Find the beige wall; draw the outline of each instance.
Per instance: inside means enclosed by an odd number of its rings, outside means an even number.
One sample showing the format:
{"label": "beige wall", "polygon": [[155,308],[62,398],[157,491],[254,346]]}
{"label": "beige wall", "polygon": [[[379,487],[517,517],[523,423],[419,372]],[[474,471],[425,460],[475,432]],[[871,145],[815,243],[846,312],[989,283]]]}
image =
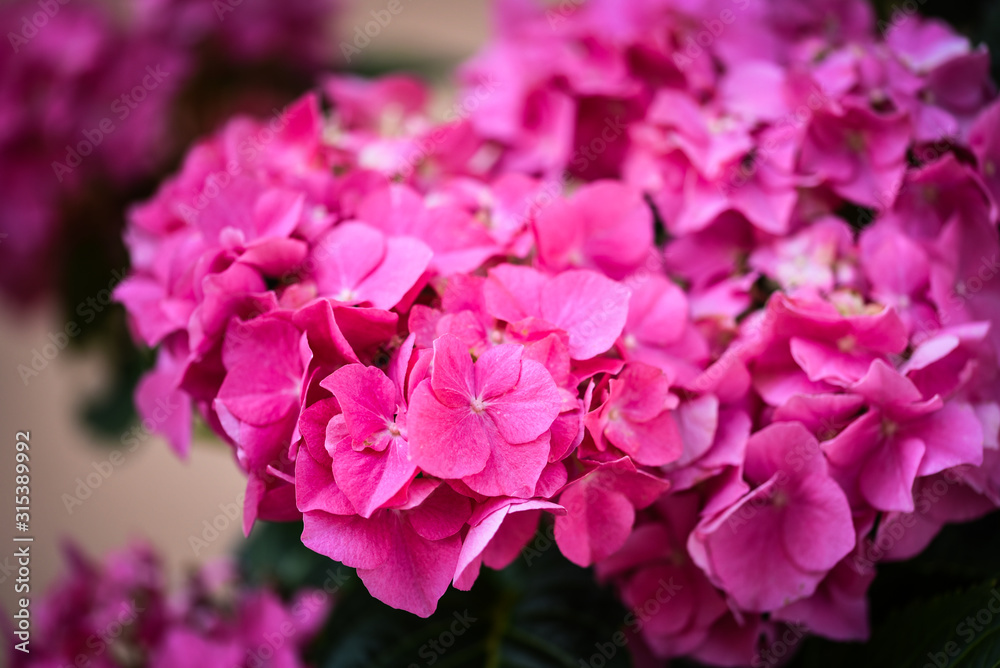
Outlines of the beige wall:
{"label": "beige wall", "polygon": [[[244,483],[228,448],[215,441],[197,442],[188,462],[179,461],[162,441],[152,440],[132,453],[116,439],[111,443],[98,443],[79,423],[76,415],[85,397],[101,388],[107,380],[103,361],[98,354],[60,353],[39,376],[24,384],[16,371],[18,364],[30,364],[31,351],[48,343],[48,334],[64,328],[54,308],[42,308],[24,316],[0,304],[0,472],[0,578],[0,604],[9,612],[15,603],[14,576],[4,576],[5,557],[13,565],[13,473],[16,431],[30,430],[31,481],[32,589],[33,600],[55,579],[61,567],[60,541],[69,537],[94,555],[123,546],[133,537],[147,537],[166,555],[175,580],[183,568],[211,556],[227,552],[243,535],[235,523],[197,557],[188,542],[192,535],[200,536],[206,522],[221,514],[220,506],[236,501]],[[403,8],[358,56],[358,62],[406,62],[408,56],[422,60],[460,60],[474,51],[485,39],[487,20],[486,0],[399,0]],[[354,27],[371,20],[371,11],[384,9],[390,0],[363,0],[352,5],[340,29],[343,40],[353,41]],[[74,495],[81,479],[101,482],[70,514],[62,495]],[[115,467],[110,459],[117,446],[123,461]],[[97,470],[111,471],[105,480]]]}

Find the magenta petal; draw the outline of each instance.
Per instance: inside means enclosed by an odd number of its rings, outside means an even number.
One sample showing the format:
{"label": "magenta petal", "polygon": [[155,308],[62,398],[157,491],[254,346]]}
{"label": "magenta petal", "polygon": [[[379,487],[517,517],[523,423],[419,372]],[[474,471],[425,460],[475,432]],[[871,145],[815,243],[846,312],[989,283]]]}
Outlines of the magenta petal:
{"label": "magenta petal", "polygon": [[793,337],[790,342],[791,353],[795,361],[806,374],[810,381],[815,382],[827,381],[839,385],[847,385],[860,379],[868,370],[873,358],[870,354],[843,352],[832,346],[806,339]]}
{"label": "magenta petal", "polygon": [[240,262],[253,266],[266,275],[273,276],[279,276],[297,267],[305,258],[308,252],[308,246],[305,242],[294,239],[266,239],[250,244],[239,259]]}
{"label": "magenta petal", "polygon": [[505,568],[517,558],[535,535],[542,512],[541,508],[558,515],[565,514],[565,510],[560,506],[541,501],[527,501],[523,504],[513,507],[494,537],[486,547],[482,555],[484,564],[498,570]]}
{"label": "magenta petal", "polygon": [[607,557],[623,545],[631,532],[635,517],[635,509],[623,493],[580,482],[571,486],[560,496],[559,502],[567,511],[567,515],[556,519],[555,538],[563,555],[575,564],[586,567]]}
{"label": "magenta petal", "polygon": [[518,383],[518,379],[521,374],[521,361],[524,348],[519,345],[506,344],[490,347],[475,363],[475,389],[474,396],[480,399],[489,400],[511,391]]}
{"label": "magenta petal", "polygon": [[[282,320],[261,318],[245,323],[226,337],[226,344],[223,349],[223,360],[229,372],[218,392],[216,401],[225,405],[227,410],[240,420],[249,424],[261,426],[277,422],[298,406],[303,369],[300,356],[301,332],[291,324]],[[260,355],[267,349],[272,363],[259,365]]]}
{"label": "magenta petal", "polygon": [[[628,423],[623,421],[612,423],[607,432],[608,438],[617,446],[632,457],[636,463],[646,466],[662,466],[678,460],[683,451],[683,445],[676,422],[670,412],[665,411],[659,416],[646,422]],[[619,433],[616,429],[628,427],[625,433]],[[621,443],[627,443],[628,447],[622,447]]]}
{"label": "magenta petal", "polygon": [[486,412],[493,420],[500,435],[510,443],[522,443],[534,440],[548,430],[561,411],[562,399],[556,386],[547,370],[540,364],[531,360],[524,360],[521,364],[521,373],[516,387],[511,391],[488,401]]}
{"label": "magenta petal", "polygon": [[471,500],[457,493],[447,485],[437,484],[433,491],[407,514],[411,525],[418,535],[428,540],[439,540],[455,535],[463,528],[471,513]]}
{"label": "magenta petal", "polygon": [[546,281],[545,276],[539,272],[530,268],[514,265],[500,265],[490,270],[488,278],[484,286],[484,297],[488,311],[496,318],[508,322],[516,322],[531,316],[537,316],[541,311],[541,297]]}
{"label": "magenta petal", "polygon": [[386,238],[376,229],[361,223],[345,223],[334,228],[318,242],[314,255],[317,255],[316,283],[321,292],[340,301],[353,302],[361,301],[355,292],[364,279],[370,275],[382,263],[386,253]]}
{"label": "magenta petal", "polygon": [[342,367],[320,383],[321,386],[331,391],[340,403],[348,428],[355,442],[359,444],[386,430],[387,426],[395,418],[396,402],[396,388],[390,379],[377,367],[368,367],[358,364],[351,364]]}
{"label": "magenta petal", "polygon": [[452,579],[461,549],[461,539],[457,535],[437,541],[432,541],[422,538],[409,527],[396,525],[392,530],[387,556],[381,565],[373,569],[359,568],[358,574],[372,595],[390,606],[407,611],[422,617],[428,617],[433,613],[441,596],[445,593]]}
{"label": "magenta petal", "polygon": [[418,281],[430,262],[433,255],[432,250],[419,240],[403,237],[387,239],[385,256],[379,266],[357,285],[358,300],[370,302],[376,309],[392,309]]}
{"label": "magenta petal", "polygon": [[354,515],[356,511],[350,501],[337,486],[330,467],[319,462],[306,450],[300,450],[295,462],[295,491],[297,508],[304,513],[319,511],[333,515]]}
{"label": "magenta petal", "polygon": [[922,396],[918,388],[907,378],[895,370],[882,360],[876,359],[871,364],[865,375],[851,387],[851,391],[878,405],[906,404],[920,401]]}
{"label": "magenta petal", "polygon": [[[822,574],[804,573],[789,560],[781,542],[783,513],[771,506],[768,500],[774,492],[775,477],[768,483],[756,489],[712,523],[711,527],[693,532],[689,540],[703,544],[708,563],[710,577],[731,596],[741,608],[750,611],[764,611],[777,609],[794,600],[810,595],[822,578]],[[743,515],[750,515],[750,520],[739,522]],[[746,508],[759,508],[751,514]]]}
{"label": "magenta petal", "polygon": [[[174,451],[182,458],[186,458],[190,450],[191,432],[191,398],[177,387],[178,380],[177,369],[170,368],[170,358],[165,350],[160,352],[158,367],[142,378],[136,388],[135,397],[136,410],[143,419],[143,424],[154,424],[156,432],[164,434]],[[122,443],[129,443],[128,439],[124,439]]]}
{"label": "magenta petal", "polygon": [[532,496],[538,480],[548,461],[549,447],[549,435],[546,433],[534,440],[526,443],[513,444],[506,441],[501,437],[491,438],[493,444],[490,457],[481,471],[461,478],[474,491],[487,496],[509,496],[524,498]]}
{"label": "magenta petal", "polygon": [[628,457],[603,464],[567,486],[558,501],[566,510],[567,515],[555,518],[555,537],[560,549],[567,558],[581,566],[586,566],[604,559],[622,547],[631,532],[636,510],[647,507],[669,488],[669,483],[637,470]]}
{"label": "magenta petal", "polygon": [[[541,510],[562,511],[561,507],[553,503],[537,500],[520,501],[512,499],[496,499],[488,503],[489,511],[471,519],[476,522],[469,530],[464,540],[455,575],[455,587],[466,590],[470,589],[476,578],[480,562],[484,560],[484,555],[493,542],[504,542],[508,545],[494,548],[492,567],[501,568],[514,559],[533,534],[538,522],[538,516]],[[517,526],[512,532],[509,528],[506,536],[501,536],[501,528],[510,526]],[[523,531],[526,526],[531,531]],[[505,563],[497,565],[498,561]]]}
{"label": "magenta petal", "polygon": [[661,414],[665,407],[671,380],[658,368],[642,363],[632,363],[627,365],[618,378],[611,381],[611,393],[608,405],[617,409],[632,421],[648,421]]}
{"label": "magenta petal", "polygon": [[434,354],[431,385],[438,400],[449,407],[469,409],[472,399],[476,398],[476,378],[473,361],[469,350],[456,336],[445,335],[434,341]]}
{"label": "magenta petal", "polygon": [[416,466],[407,456],[406,442],[401,439],[393,437],[384,451],[378,452],[368,449],[357,451],[345,440],[337,444],[333,453],[333,474],[338,486],[351,502],[361,516],[367,518],[393,498],[416,474]]}
{"label": "magenta petal", "polygon": [[379,567],[390,558],[396,531],[395,523],[384,511],[367,520],[355,515],[333,515],[321,512],[305,512],[302,542],[309,548],[349,567],[370,569]]}
{"label": "magenta petal", "polygon": [[470,528],[463,542],[454,577],[455,587],[468,591],[476,580],[482,560],[482,554],[500,527],[510,510],[510,504],[501,507],[484,517],[477,525]]}
{"label": "magenta petal", "polygon": [[851,563],[853,557],[848,557],[834,568],[811,597],[796,602],[774,613],[773,618],[802,624],[818,635],[835,640],[846,641],[866,641],[869,635],[867,589],[874,576],[874,569],[868,574],[859,574]]}
{"label": "magenta petal", "polygon": [[979,466],[983,463],[984,449],[984,440],[983,427],[974,410],[968,404],[957,401],[948,401],[941,409],[906,424],[904,431],[923,442],[926,449],[917,472],[918,476],[927,476],[961,465]]}
{"label": "magenta petal", "polygon": [[580,270],[571,270],[560,274],[550,281],[540,296],[540,316],[566,331],[569,337],[569,351],[574,359],[587,360],[609,350],[623,330],[627,316],[630,289],[595,272]]}
{"label": "magenta petal", "polygon": [[[824,473],[813,473],[801,477],[788,492],[791,498],[785,514],[782,538],[789,558],[804,571],[828,571],[854,549],[856,537],[850,509],[846,496],[837,484]],[[822,527],[822,533],[817,536],[816,527]]]}
{"label": "magenta petal", "polygon": [[418,386],[412,395],[407,416],[411,455],[415,463],[426,472],[439,477],[457,479],[482,471],[491,456],[492,442],[501,440],[492,424],[486,425],[482,416],[476,414],[467,406],[463,408],[452,408],[444,405],[437,398],[428,380]]}
{"label": "magenta petal", "polygon": [[876,448],[865,464],[859,475],[859,488],[864,497],[874,508],[885,511],[896,510],[910,513],[914,508],[912,490],[919,466],[925,452],[925,447],[922,441],[912,438],[894,438]]}

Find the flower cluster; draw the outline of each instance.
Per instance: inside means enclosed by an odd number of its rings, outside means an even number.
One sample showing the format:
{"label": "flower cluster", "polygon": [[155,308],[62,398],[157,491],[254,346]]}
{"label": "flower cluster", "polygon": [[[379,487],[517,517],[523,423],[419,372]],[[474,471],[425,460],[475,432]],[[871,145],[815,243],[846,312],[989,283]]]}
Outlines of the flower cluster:
{"label": "flower cluster", "polygon": [[[5,43],[0,55],[0,177],[5,205],[1,218],[0,285],[13,298],[27,302],[48,285],[51,263],[59,253],[59,224],[76,209],[111,193],[125,193],[143,179],[154,175],[181,149],[178,128],[205,122],[184,118],[182,107],[190,107],[191,84],[211,67],[226,63],[239,72],[267,60],[280,59],[292,73],[310,73],[330,61],[324,48],[325,24],[336,4],[336,0],[298,0],[276,3],[259,0],[206,2],[202,0],[134,0],[125,3],[18,0],[0,6],[0,24],[4,25]],[[243,106],[268,100],[259,86],[235,91]]]}
{"label": "flower cluster", "polygon": [[73,546],[67,549],[68,572],[32,610],[33,629],[44,642],[31,644],[29,653],[13,650],[16,640],[10,643],[11,668],[66,666],[92,666],[102,668],[121,666],[144,666],[162,668],[185,665],[231,666],[235,668],[304,668],[303,651],[327,616],[329,605],[325,593],[301,592],[296,600],[288,605],[267,589],[251,589],[239,583],[230,562],[219,562],[191,575],[180,591],[169,591],[164,570],[157,555],[149,546],[139,544],[108,556],[104,563],[94,564]]}
{"label": "flower cluster", "polygon": [[249,479],[244,521],[304,519],[304,544],[355,569],[374,595],[393,606],[428,616],[447,587],[471,588],[482,565],[500,569],[518,556],[548,512],[561,553],[613,583],[641,626],[641,640],[658,657],[688,655],[715,666],[770,663],[769,642],[792,628],[844,641],[866,637],[866,591],[878,562],[915,556],[945,523],[976,518],[1000,505],[1000,354],[997,210],[1000,112],[988,74],[988,56],[937,22],[903,16],[881,40],[867,3],[715,0],[700,3],[603,1],[548,6],[509,0],[498,4],[498,38],[461,71],[466,87],[444,123],[427,119],[425,90],[408,78],[330,79],[322,87],[333,111],[324,117],[316,94],[300,100],[274,126],[238,119],[190,153],[182,171],[133,214],[127,237],[136,273],[118,289],[139,339],[160,349],[158,365],[138,389],[139,410],[151,413],[157,397],[174,392],[186,408],[159,424],[181,454],[189,447],[191,409],[231,444]]}

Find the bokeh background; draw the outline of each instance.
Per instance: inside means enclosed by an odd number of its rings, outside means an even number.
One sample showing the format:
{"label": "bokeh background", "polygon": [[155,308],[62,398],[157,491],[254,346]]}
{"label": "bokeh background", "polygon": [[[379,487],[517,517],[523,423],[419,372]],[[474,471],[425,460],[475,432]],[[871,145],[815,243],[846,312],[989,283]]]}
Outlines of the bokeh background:
{"label": "bokeh background", "polygon": [[[0,299],[0,469],[5,472],[0,478],[0,540],[12,546],[14,445],[16,431],[31,431],[31,535],[35,536],[31,586],[35,598],[57,577],[63,563],[60,545],[69,538],[95,557],[124,546],[133,538],[148,538],[162,553],[175,580],[192,566],[231,551],[243,535],[236,522],[215,522],[229,527],[196,554],[189,538],[203,535],[205,525],[238,500],[246,484],[229,448],[205,432],[197,436],[188,461],[180,461],[161,438],[137,432],[127,409],[128,389],[144,359],[131,350],[124,329],[122,308],[115,306],[89,324],[77,313],[77,306],[98,295],[124,266],[121,256],[97,246],[98,240],[84,238],[71,253],[74,258],[102,258],[63,278],[64,267],[51,266],[45,271],[60,275],[58,292],[26,307],[6,297]],[[404,10],[348,65],[353,72],[374,73],[396,69],[415,69],[433,80],[443,80],[450,69],[473,53],[488,37],[488,0],[403,0]],[[370,11],[384,9],[387,0],[343,0],[343,10],[329,28],[335,45],[353,40],[355,26],[371,21]],[[51,342],[49,335],[63,332],[68,322],[76,322],[82,330],[39,374],[24,382],[16,367],[30,364],[33,353]],[[0,548],[0,600],[5,618],[15,605],[13,578],[3,563],[13,549]],[[65,495],[82,499],[67,506]]]}
{"label": "bokeh background", "polygon": [[[30,431],[32,480],[31,534],[35,537],[32,566],[32,596],[37,597],[58,575],[61,565],[60,542],[70,539],[97,556],[143,536],[161,550],[175,579],[192,565],[231,551],[242,535],[236,521],[218,521],[229,526],[196,555],[191,537],[203,538],[206,527],[239,500],[245,482],[227,447],[205,433],[198,438],[187,461],[180,461],[160,438],[135,431],[129,408],[131,385],[149,358],[128,343],[121,307],[111,307],[92,323],[83,323],[76,307],[99,293],[125,264],[120,248],[105,247],[102,235],[85,233],[73,241],[69,254],[55,258],[40,273],[51,278],[55,291],[28,306],[0,297],[0,471],[0,538],[9,545],[12,534],[14,444],[16,431]],[[442,82],[453,67],[478,49],[488,37],[489,0],[401,0],[404,9],[349,65],[354,72],[371,73],[406,69]],[[1000,33],[1000,3],[995,0],[913,0],[924,13],[940,15],[978,40],[990,41],[997,56],[996,38]],[[356,27],[370,20],[372,11],[384,9],[387,0],[343,0],[343,12],[329,28],[332,43],[351,42]],[[70,322],[80,323],[82,332],[37,375],[25,383],[16,368],[30,364],[34,351],[40,351]],[[14,608],[14,595],[8,548],[0,548],[0,601],[5,615]],[[882,12],[887,14],[895,3],[879,0]],[[136,196],[147,194],[155,182],[138,188]],[[133,450],[131,437],[138,436],[142,442]],[[0,183],[0,207],[4,202],[4,184]],[[289,100],[302,90],[286,92]]]}

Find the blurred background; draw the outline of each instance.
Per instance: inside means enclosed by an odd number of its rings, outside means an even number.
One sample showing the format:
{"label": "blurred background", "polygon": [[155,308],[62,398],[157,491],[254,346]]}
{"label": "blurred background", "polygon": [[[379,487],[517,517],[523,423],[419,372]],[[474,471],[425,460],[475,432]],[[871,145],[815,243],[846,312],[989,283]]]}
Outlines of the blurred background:
{"label": "blurred background", "polygon": [[[245,483],[229,448],[207,432],[197,437],[188,461],[180,461],[166,443],[136,426],[130,405],[133,383],[152,358],[131,346],[120,306],[105,307],[106,289],[127,266],[120,240],[121,210],[108,209],[109,224],[102,225],[94,208],[80,205],[84,213],[68,212],[60,234],[73,231],[75,238],[38,254],[10,247],[35,223],[6,211],[0,217],[0,271],[8,287],[0,299],[0,435],[0,471],[0,499],[13,500],[15,432],[30,431],[31,478],[32,592],[36,598],[59,573],[64,563],[60,545],[71,538],[93,556],[102,555],[142,536],[161,550],[173,577],[213,556],[230,553],[243,532],[223,512],[240,501]],[[385,9],[386,0],[341,0],[328,24],[331,67],[319,67],[316,71],[345,70],[368,73],[407,68],[438,81],[485,42],[488,28],[488,0],[403,0],[403,9],[349,64],[342,61],[340,42],[353,43],[355,27],[371,20],[371,12]],[[279,66],[276,72],[265,68],[268,80],[279,84],[267,90],[269,106],[282,106],[309,88],[309,77],[299,72],[283,75]],[[231,101],[200,112],[203,117],[186,123],[202,135],[235,110],[255,110],[253,100]],[[0,550],[0,603],[7,614],[16,603],[9,549]],[[142,182],[126,188],[128,198],[140,199],[152,193],[158,176],[176,169],[180,155],[177,151]],[[18,194],[12,181],[0,182],[0,201],[5,209]],[[223,528],[216,539],[192,545],[192,536],[204,541],[207,522]],[[9,546],[15,528],[5,519],[0,536]],[[0,137],[9,133],[10,121],[0,114]],[[264,0],[242,0],[233,15]],[[14,12],[15,22],[3,28],[18,30],[22,13]],[[223,84],[235,89],[236,81],[222,73]],[[59,186],[47,163],[45,177]],[[9,80],[0,79],[0,92],[9,88]],[[80,171],[97,164],[87,160]],[[24,282],[9,275],[20,271]],[[14,508],[4,505],[5,518]],[[37,8],[34,2],[19,7]]]}
{"label": "blurred background", "polygon": [[[272,0],[231,0],[229,10],[206,23],[194,12],[178,22],[177,34],[164,34],[162,12],[183,11],[199,2],[149,1],[146,15],[123,18],[149,38],[134,49],[160,44],[185,45],[193,60],[178,63],[161,91],[173,107],[158,146],[139,146],[132,134],[147,136],[155,119],[134,115],[121,121],[122,129],[66,174],[52,173],[51,161],[67,159],[64,141],[36,137],[65,123],[70,138],[80,135],[78,96],[92,95],[113,76],[107,101],[134,82],[120,54],[134,55],[125,42],[111,48],[98,42],[73,45],[94,58],[92,63],[56,56],[69,51],[54,24],[33,34],[26,24],[41,6],[36,2],[0,3],[0,17],[7,39],[0,62],[0,220],[0,441],[0,471],[12,471],[16,431],[30,431],[31,478],[32,596],[38,596],[60,571],[60,542],[70,538],[92,555],[101,555],[142,535],[162,551],[175,578],[193,564],[230,551],[242,534],[230,510],[240,502],[244,481],[227,446],[202,433],[187,461],[180,461],[163,441],[137,427],[130,402],[135,381],[152,360],[149,352],[135,349],[128,336],[121,307],[108,304],[108,291],[127,268],[120,236],[126,204],[150,196],[161,178],[175,170],[189,142],[238,110],[266,115],[304,92],[319,72],[336,69],[368,74],[407,69],[442,84],[454,66],[475,52],[488,38],[488,0],[400,0],[404,9],[346,64],[340,44],[353,44],[357,30],[387,5],[388,0],[350,0],[286,3],[311,9],[275,25],[261,7]],[[952,2],[921,0],[920,11],[940,15],[978,40],[995,42],[1000,30],[1000,4],[992,0]],[[10,550],[0,550],[0,604],[9,612],[14,604]],[[81,10],[84,0],[58,5],[64,27],[96,20]],[[126,169],[101,153],[154,155],[144,169]],[[0,475],[0,516],[12,512],[13,473]],[[225,30],[238,20],[262,27],[243,44]],[[0,537],[9,542],[14,529],[5,518]],[[895,3],[879,0],[881,14],[887,17]],[[228,60],[219,54],[247,54],[245,59]],[[53,117],[41,115],[41,109],[63,109]],[[27,71],[19,57],[37,58]],[[86,129],[92,131],[108,102]],[[158,62],[156,52],[140,62]]]}

